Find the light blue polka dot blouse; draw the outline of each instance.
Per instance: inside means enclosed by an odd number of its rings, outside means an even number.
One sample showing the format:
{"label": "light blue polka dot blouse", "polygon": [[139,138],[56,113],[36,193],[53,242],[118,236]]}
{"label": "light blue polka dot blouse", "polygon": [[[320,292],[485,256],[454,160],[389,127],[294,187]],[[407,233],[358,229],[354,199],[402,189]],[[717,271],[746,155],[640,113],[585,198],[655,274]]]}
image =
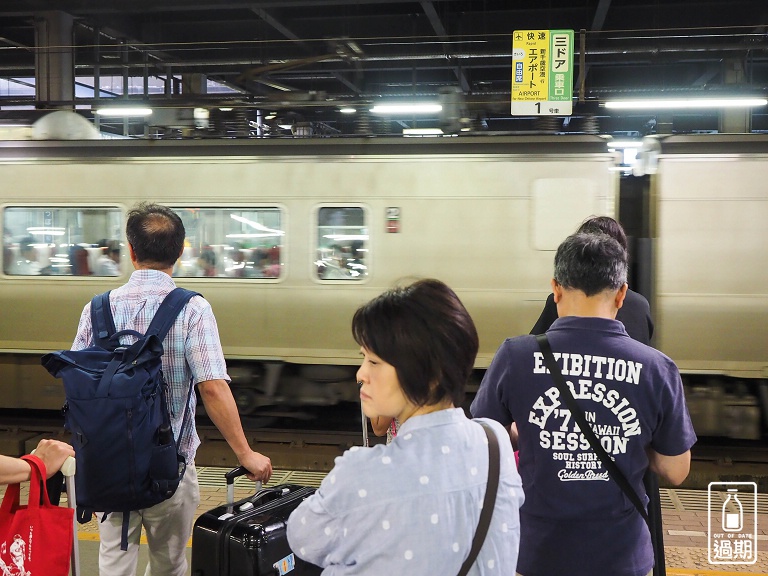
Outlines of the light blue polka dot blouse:
{"label": "light blue polka dot blouse", "polygon": [[[392,443],[368,448],[352,448],[336,459],[334,468],[324,480],[317,492],[298,507],[288,520],[288,539],[292,549],[299,557],[325,568],[323,575],[409,574],[450,576],[458,572],[470,549],[485,492],[488,470],[488,450],[486,434],[478,423],[467,419],[462,409],[449,409],[411,418],[401,425]],[[486,419],[497,435],[501,450],[501,471],[496,503],[488,536],[469,575],[510,575],[515,573],[520,535],[519,513],[524,497],[507,431],[497,422]]]}

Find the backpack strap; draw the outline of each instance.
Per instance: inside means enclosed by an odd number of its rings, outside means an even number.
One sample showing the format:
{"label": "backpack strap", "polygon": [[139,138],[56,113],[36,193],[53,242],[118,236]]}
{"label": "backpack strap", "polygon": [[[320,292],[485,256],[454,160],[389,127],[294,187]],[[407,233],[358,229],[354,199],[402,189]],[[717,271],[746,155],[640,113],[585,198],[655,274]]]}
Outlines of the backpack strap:
{"label": "backpack strap", "polygon": [[116,333],[116,329],[110,307],[109,300],[110,291],[94,296],[91,302],[91,318],[93,337],[93,342],[102,348],[109,349],[110,345],[108,339]]}
{"label": "backpack strap", "polygon": [[94,296],[91,302],[91,310],[92,338],[93,344],[107,350],[113,351],[120,347],[120,336],[130,335],[140,339],[144,335],[134,330],[125,330],[117,332],[113,317],[109,300],[110,290],[104,293]]}
{"label": "backpack strap", "polygon": [[152,320],[149,327],[146,332],[146,337],[154,333],[159,339],[162,342],[181,311],[191,298],[197,295],[202,296],[199,293],[179,287],[177,287],[168,294],[164,299]]}
{"label": "backpack strap", "polygon": [[[195,296],[202,296],[200,293],[179,287],[175,287],[164,299],[156,313],[146,332],[146,336],[153,334],[162,342],[181,311],[191,298]],[[178,439],[175,441],[180,442],[187,426],[190,398],[194,387],[192,381],[190,384]]]}

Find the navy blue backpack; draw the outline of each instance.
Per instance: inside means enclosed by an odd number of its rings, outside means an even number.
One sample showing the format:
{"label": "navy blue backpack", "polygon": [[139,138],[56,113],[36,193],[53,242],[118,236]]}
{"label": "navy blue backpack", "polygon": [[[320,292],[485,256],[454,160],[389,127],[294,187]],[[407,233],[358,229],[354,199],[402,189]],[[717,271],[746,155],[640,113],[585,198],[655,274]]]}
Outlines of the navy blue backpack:
{"label": "navy blue backpack", "polygon": [[[122,550],[127,550],[128,512],[148,508],[169,498],[174,494],[184,474],[187,461],[178,452],[167,405],[167,386],[162,371],[163,340],[180,312],[196,292],[177,287],[165,297],[145,335],[130,329],[116,332],[109,304],[109,292],[95,296],[91,303],[93,341],[90,347],[77,351],[62,350],[44,355],[41,363],[55,377],[62,378],[66,397],[64,408],[65,428],[71,432],[77,467],[75,478],[79,522],[89,522],[94,511],[123,512]],[[138,340],[129,346],[120,345],[120,336],[134,335]],[[180,437],[187,424],[189,400],[188,395]]]}

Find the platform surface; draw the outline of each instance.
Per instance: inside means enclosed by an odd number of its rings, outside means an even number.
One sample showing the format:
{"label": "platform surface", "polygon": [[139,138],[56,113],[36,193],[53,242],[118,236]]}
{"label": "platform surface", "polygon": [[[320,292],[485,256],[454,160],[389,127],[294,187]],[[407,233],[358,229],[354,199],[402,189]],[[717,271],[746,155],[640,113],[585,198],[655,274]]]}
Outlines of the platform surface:
{"label": "platform surface", "polygon": [[[758,544],[757,562],[753,564],[710,564],[708,557],[708,499],[706,490],[661,489],[661,497],[666,563],[666,571],[669,576],[728,576],[740,574],[750,574],[768,576],[768,494],[758,494]],[[224,474],[229,468],[200,467],[197,472],[202,496],[197,515],[226,502],[226,486]],[[80,549],[81,569],[82,576],[96,576],[98,572],[98,528],[95,521],[78,526],[78,544]],[[274,470],[272,479],[266,486],[289,483],[318,487],[326,473],[285,470]],[[245,498],[254,491],[254,484],[244,477],[235,479],[235,499]],[[137,575],[143,574],[146,563],[146,542],[142,539]],[[26,497],[26,486],[22,490],[22,503]],[[188,554],[191,553],[191,539],[188,545]],[[0,487],[0,494],[4,493],[4,487]],[[62,495],[62,506],[66,496]]]}

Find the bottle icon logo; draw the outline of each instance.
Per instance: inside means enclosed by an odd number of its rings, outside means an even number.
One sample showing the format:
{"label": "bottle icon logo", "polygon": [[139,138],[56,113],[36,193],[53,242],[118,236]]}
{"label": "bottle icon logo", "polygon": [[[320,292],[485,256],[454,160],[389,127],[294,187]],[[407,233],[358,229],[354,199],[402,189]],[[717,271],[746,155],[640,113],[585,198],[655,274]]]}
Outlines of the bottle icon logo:
{"label": "bottle icon logo", "polygon": [[730,487],[727,491],[728,494],[722,508],[722,527],[724,532],[740,532],[743,527],[743,509],[741,503],[738,498],[738,489]]}
{"label": "bottle icon logo", "polygon": [[758,535],[757,530],[757,484],[753,482],[712,482],[708,488],[708,559],[710,564],[755,564],[757,560]]}

